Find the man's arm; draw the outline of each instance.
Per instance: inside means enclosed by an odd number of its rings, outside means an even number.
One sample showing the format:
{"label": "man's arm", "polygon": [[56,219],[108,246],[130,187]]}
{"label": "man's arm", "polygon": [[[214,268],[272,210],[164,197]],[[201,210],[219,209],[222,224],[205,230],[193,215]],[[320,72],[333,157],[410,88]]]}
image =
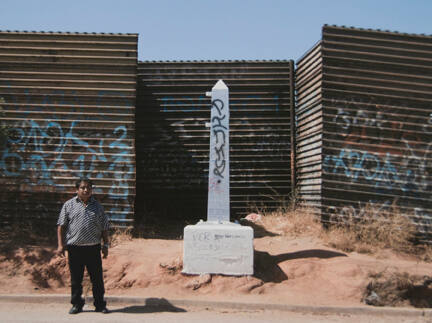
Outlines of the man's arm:
{"label": "man's arm", "polygon": [[103,258],[106,258],[108,256],[109,242],[109,237],[108,230],[104,230],[103,232],[102,230],[102,238],[103,242],[102,249]]}
{"label": "man's arm", "polygon": [[58,243],[57,254],[62,255],[64,255],[65,250],[64,241],[64,226],[58,225],[57,228],[57,239]]}

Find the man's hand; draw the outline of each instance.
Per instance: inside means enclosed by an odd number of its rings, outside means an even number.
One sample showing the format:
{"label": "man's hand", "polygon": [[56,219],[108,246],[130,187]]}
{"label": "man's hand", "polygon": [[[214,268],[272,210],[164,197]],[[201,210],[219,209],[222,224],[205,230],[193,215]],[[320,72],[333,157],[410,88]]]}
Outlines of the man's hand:
{"label": "man's hand", "polygon": [[109,242],[109,235],[107,230],[103,230],[105,231],[102,231],[102,242],[103,240],[102,250],[103,258],[107,258],[108,254]]}
{"label": "man's hand", "polygon": [[108,253],[108,246],[104,245],[102,247],[102,252],[104,260],[106,257],[107,259]]}
{"label": "man's hand", "polygon": [[60,225],[58,225],[57,230],[57,235],[58,247],[55,253],[58,256],[64,257],[65,255],[64,231],[64,227]]}
{"label": "man's hand", "polygon": [[58,246],[58,247],[55,253],[57,253],[55,254],[62,257],[65,256],[65,247],[63,246]]}

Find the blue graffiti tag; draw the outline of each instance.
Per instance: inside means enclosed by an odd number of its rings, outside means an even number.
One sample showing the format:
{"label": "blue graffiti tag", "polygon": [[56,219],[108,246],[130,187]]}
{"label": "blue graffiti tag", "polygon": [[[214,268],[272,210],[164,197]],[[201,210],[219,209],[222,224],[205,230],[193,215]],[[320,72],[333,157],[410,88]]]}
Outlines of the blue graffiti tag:
{"label": "blue graffiti tag", "polygon": [[392,157],[390,153],[386,153],[384,160],[383,160],[376,154],[365,151],[355,151],[342,149],[338,156],[332,155],[328,155],[323,158],[323,170],[328,173],[338,174],[342,174],[353,182],[363,179],[372,183],[377,188],[393,189],[398,188],[404,191],[415,188],[411,184],[410,189],[407,181],[410,177],[406,175],[404,181],[401,180],[400,173],[391,161]]}
{"label": "blue graffiti tag", "polygon": [[[105,138],[100,139],[98,145],[93,146],[87,141],[74,133],[74,129],[77,125],[78,121],[72,121],[66,134],[59,123],[51,121],[46,123],[45,128],[33,120],[25,120],[11,129],[12,136],[8,139],[8,143],[2,154],[0,161],[0,170],[7,177],[23,177],[23,181],[30,185],[50,185],[55,186],[59,189],[64,189],[63,184],[56,182],[57,174],[68,173],[75,177],[84,176],[112,180],[111,186],[107,190],[107,198],[111,206],[107,212],[112,218],[123,219],[132,211],[128,198],[130,189],[129,182],[135,175],[135,166],[131,156],[133,156],[133,147],[127,143],[127,128],[123,125],[117,127],[112,131],[114,139],[108,146],[104,145]],[[109,164],[104,168],[96,167],[100,162]],[[72,152],[72,148],[77,152],[73,152],[73,161],[68,157]],[[95,189],[96,193],[102,193],[101,189]],[[55,138],[51,134],[55,132]],[[55,144],[51,141],[55,140]]]}

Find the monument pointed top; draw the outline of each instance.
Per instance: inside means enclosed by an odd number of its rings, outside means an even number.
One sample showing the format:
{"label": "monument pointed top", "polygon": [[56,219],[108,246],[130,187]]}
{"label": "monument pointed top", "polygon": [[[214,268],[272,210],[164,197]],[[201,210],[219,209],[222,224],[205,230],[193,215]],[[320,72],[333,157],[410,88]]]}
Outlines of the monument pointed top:
{"label": "monument pointed top", "polygon": [[224,80],[219,80],[214,86],[212,89],[213,90],[224,90],[228,89],[228,88],[224,82],[222,81]]}

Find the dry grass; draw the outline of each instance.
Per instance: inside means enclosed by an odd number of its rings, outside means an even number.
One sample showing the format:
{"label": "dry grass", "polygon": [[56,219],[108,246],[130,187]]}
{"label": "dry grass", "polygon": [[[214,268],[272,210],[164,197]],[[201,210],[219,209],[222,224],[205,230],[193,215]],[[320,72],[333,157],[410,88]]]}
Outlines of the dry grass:
{"label": "dry grass", "polygon": [[356,252],[373,254],[385,249],[389,249],[396,252],[414,255],[421,261],[432,262],[432,246],[424,244],[414,244],[417,228],[408,215],[400,213],[396,205],[386,211],[378,212],[370,206],[363,209],[356,213],[362,216],[357,218],[352,214],[344,214],[328,228],[324,228],[313,209],[307,208],[299,208],[295,209],[291,204],[272,212],[261,211],[262,219],[254,225],[263,228],[267,231],[283,236],[295,237],[306,236],[318,237],[331,247],[347,252]]}
{"label": "dry grass", "polygon": [[415,248],[413,243],[416,233],[416,229],[415,225],[408,216],[400,213],[396,207],[392,207],[390,210],[377,213],[372,207],[366,207],[360,211],[361,217],[356,217],[352,214],[344,214],[340,221],[333,224],[323,237],[329,245],[335,248],[348,252],[355,251],[363,253],[373,253],[379,250],[386,249],[391,249],[395,251],[409,253],[413,252]]}
{"label": "dry grass", "polygon": [[126,228],[114,228],[113,231],[110,236],[110,243],[112,247],[114,247],[121,244],[122,243],[127,241],[131,241],[133,238],[132,232],[133,228],[132,227],[128,227]]}
{"label": "dry grass", "polygon": [[260,208],[255,206],[249,209],[255,210],[255,213],[262,215],[261,220],[255,223],[254,227],[262,227],[265,231],[273,233],[278,235],[290,237],[309,236],[320,236],[322,231],[322,226],[313,209],[305,207],[298,207],[298,192],[296,189],[287,196],[282,195],[272,188],[268,188],[274,193],[271,195],[266,197],[277,202],[280,207],[275,210],[268,211],[264,208]]}
{"label": "dry grass", "polygon": [[265,230],[282,236],[296,237],[308,235],[315,236],[319,236],[322,231],[322,226],[311,209],[305,208],[300,208],[293,210],[290,208],[289,210],[281,209],[271,212],[262,212],[263,215],[261,220],[261,224]]}
{"label": "dry grass", "polygon": [[420,260],[426,262],[432,262],[432,245],[422,244],[418,244],[420,245],[416,245],[415,252],[415,253],[419,259]]}
{"label": "dry grass", "polygon": [[389,249],[396,252],[414,255],[421,261],[432,262],[432,245],[416,243],[417,228],[410,215],[401,213],[395,204],[387,210],[378,212],[370,205],[358,210],[360,217],[345,213],[340,217],[340,221],[335,223],[320,237],[332,247],[348,252],[370,253],[372,254],[384,249]]}

